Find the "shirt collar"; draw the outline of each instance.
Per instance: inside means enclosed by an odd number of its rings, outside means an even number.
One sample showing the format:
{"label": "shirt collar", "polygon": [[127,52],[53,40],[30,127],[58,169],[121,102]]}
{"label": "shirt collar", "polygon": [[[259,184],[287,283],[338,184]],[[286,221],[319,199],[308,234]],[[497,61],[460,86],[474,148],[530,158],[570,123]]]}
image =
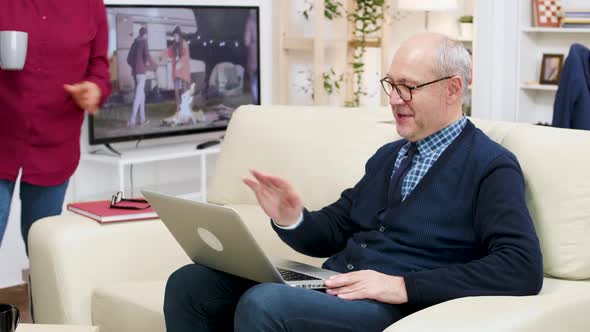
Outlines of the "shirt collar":
{"label": "shirt collar", "polygon": [[[426,156],[431,154],[435,151],[446,148],[459,135],[464,128],[466,124],[467,120],[465,116],[450,125],[427,137],[421,140],[416,142],[417,146],[418,152],[421,156]],[[404,154],[409,150],[409,141],[404,147]]]}

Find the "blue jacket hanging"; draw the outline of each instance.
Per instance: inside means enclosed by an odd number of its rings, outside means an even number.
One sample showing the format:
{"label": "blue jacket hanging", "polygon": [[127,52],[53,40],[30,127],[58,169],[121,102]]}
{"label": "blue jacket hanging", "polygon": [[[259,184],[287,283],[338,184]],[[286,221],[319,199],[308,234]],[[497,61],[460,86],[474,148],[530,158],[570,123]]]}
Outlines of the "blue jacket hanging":
{"label": "blue jacket hanging", "polygon": [[590,50],[582,45],[576,43],[571,46],[569,54],[565,62],[558,88],[554,105],[554,109],[552,125],[556,127],[578,129],[590,130]]}

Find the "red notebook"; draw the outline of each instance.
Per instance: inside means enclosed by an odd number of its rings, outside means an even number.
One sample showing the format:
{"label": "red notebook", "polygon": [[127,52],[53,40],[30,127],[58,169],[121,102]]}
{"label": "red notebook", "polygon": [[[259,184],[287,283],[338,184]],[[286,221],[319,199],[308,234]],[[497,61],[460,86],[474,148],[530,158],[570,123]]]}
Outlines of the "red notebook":
{"label": "red notebook", "polygon": [[[110,208],[110,200],[104,200],[102,201],[97,201],[73,203],[67,205],[68,210],[93,219],[101,223],[107,223],[124,221],[141,220],[158,218],[158,216],[152,207],[140,210],[134,210]],[[130,206],[145,206],[147,203],[122,202],[121,205]]]}

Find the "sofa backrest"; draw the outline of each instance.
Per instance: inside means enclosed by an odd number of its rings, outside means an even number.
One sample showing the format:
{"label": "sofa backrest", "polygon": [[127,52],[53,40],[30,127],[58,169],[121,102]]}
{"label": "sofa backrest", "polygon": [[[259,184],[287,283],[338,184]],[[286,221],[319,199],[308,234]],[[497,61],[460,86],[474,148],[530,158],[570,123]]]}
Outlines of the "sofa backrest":
{"label": "sofa backrest", "polygon": [[[335,201],[343,190],[355,184],[363,175],[365,162],[382,144],[399,139],[392,122],[392,116],[387,107],[354,109],[330,107],[263,106],[244,106],[235,112],[227,130],[221,153],[217,161],[208,195],[208,201],[218,204],[256,204],[255,197],[241,181],[248,175],[249,169],[256,169],[283,177],[290,181],[303,198],[305,206],[311,210],[320,208]],[[520,162],[525,178],[527,202],[540,239],[544,258],[545,273],[554,277],[570,279],[590,279],[590,177],[585,174],[590,165],[590,132],[543,127],[524,124],[475,119],[470,119],[487,135],[513,152]]]}
{"label": "sofa backrest", "polygon": [[501,143],[517,156],[524,173],[528,206],[541,242],[541,246],[544,257],[544,272],[551,276],[568,279],[590,279],[590,132],[586,131],[552,128],[529,125],[519,127],[508,134]]}
{"label": "sofa backrest", "polygon": [[208,194],[208,200],[218,204],[256,204],[256,200],[250,189],[241,183],[242,178],[249,175],[249,169],[255,169],[287,178],[302,196],[306,207],[315,210],[335,201],[342,191],[359,180],[363,174],[365,162],[383,143],[400,138],[391,123],[391,115],[382,107],[374,110],[321,107],[307,107],[279,106],[266,107],[246,106],[234,112],[226,133],[222,147],[222,152],[217,160]]}

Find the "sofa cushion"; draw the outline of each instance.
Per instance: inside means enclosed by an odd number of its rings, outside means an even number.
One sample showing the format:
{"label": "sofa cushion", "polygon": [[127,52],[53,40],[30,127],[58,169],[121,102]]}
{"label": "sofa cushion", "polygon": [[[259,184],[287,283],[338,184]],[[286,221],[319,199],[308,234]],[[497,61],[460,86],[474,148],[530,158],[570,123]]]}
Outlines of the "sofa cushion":
{"label": "sofa cushion", "polygon": [[94,326],[70,325],[60,325],[38,324],[34,324],[18,323],[18,332],[99,332],[98,327]]}
{"label": "sofa cushion", "polygon": [[[249,170],[254,168],[288,179],[304,199],[305,206],[311,209],[317,209],[335,201],[343,190],[355,184],[363,175],[365,162],[380,147],[386,143],[399,138],[391,121],[392,115],[386,108],[366,109],[288,107],[272,107],[268,108],[251,106],[239,108],[232,116],[222,147],[222,152],[216,162],[214,174],[208,193],[208,201],[219,204],[256,204],[256,198],[247,187],[241,183],[242,178],[249,175]],[[321,163],[313,162],[321,159]]]}
{"label": "sofa cushion", "polygon": [[35,222],[29,234],[29,256],[31,267],[31,288],[33,295],[36,323],[91,325],[91,294],[98,285],[108,285],[115,282],[130,281],[150,281],[164,279],[177,269],[191,261],[161,221],[154,220],[101,224],[77,214],[67,213],[61,216],[49,217]]}
{"label": "sofa cushion", "polygon": [[560,129],[529,125],[523,126],[509,133],[503,141],[504,146],[516,155],[522,167],[525,178],[527,203],[539,237],[544,258],[544,270],[546,274],[560,278],[571,279],[590,279],[590,242],[588,238],[590,231],[590,152],[590,132],[586,131]]}
{"label": "sofa cushion", "polygon": [[117,283],[99,288],[94,291],[92,297],[92,320],[94,325],[99,326],[101,332],[116,332],[120,331],[131,332],[160,332],[165,331],[165,326],[163,312],[163,306],[165,287],[166,281],[154,281],[150,282],[129,282]]}
{"label": "sofa cushion", "polygon": [[489,137],[497,143],[502,144],[506,136],[513,130],[518,127],[524,125],[519,123],[503,122],[490,120],[471,118],[468,119],[473,122],[475,126],[481,130]]}
{"label": "sofa cushion", "polygon": [[498,296],[466,297],[445,302],[419,311],[399,321],[388,328],[385,332],[419,332],[426,331],[449,332],[493,332],[497,331],[514,332],[587,331],[590,324],[590,317],[587,313],[587,309],[590,304],[590,281],[573,281],[545,278],[543,288],[539,295],[518,297]]}

